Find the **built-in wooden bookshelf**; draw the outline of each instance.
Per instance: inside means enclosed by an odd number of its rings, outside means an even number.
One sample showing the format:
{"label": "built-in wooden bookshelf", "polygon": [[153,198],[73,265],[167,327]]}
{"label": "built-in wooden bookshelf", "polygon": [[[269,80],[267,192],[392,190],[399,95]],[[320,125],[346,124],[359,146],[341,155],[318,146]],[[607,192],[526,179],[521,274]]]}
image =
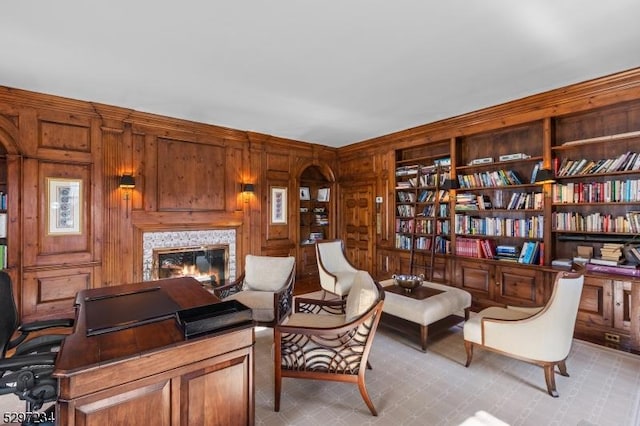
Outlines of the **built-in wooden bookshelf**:
{"label": "built-in wooden bookshelf", "polygon": [[[440,275],[447,277],[449,283],[469,291],[473,297],[473,307],[478,309],[496,304],[541,305],[549,297],[559,259],[568,259],[568,266],[581,267],[574,263],[585,250],[598,258],[603,248],[609,253],[624,244],[640,244],[640,99],[606,107],[543,119],[476,134],[467,134],[453,138],[449,143],[427,143],[423,146],[400,149],[396,153],[396,250],[416,250],[421,193],[419,174],[422,167],[441,157],[451,157],[450,176],[459,186],[448,192],[450,213],[449,254],[445,256],[446,271]],[[591,267],[585,266],[585,282],[576,329],[576,336],[600,342],[606,341],[617,347],[638,346],[638,331],[633,329],[634,289],[638,284],[640,269],[607,264]],[[551,169],[555,182],[538,183],[535,178],[542,169]]]}
{"label": "built-in wooden bookshelf", "polygon": [[450,213],[450,191],[443,188],[444,183],[450,180],[450,170],[451,162],[449,141],[443,141],[432,145],[427,149],[420,147],[397,151],[396,156],[395,181],[395,249],[410,252],[409,269],[414,269],[410,273],[423,273],[427,276],[433,276],[434,258],[436,254],[440,256],[450,253],[451,218]]}
{"label": "built-in wooden bookshelf", "polygon": [[574,258],[578,245],[591,247],[596,258],[604,244],[613,242],[624,244],[636,238],[639,230],[630,219],[634,211],[640,211],[640,102],[635,102],[564,117],[558,117],[554,120],[555,136],[551,147],[552,159],[556,182],[552,187],[552,211],[553,254],[555,258]]}
{"label": "built-in wooden bookshelf", "polygon": [[305,169],[301,176],[299,191],[299,240],[298,249],[299,253],[298,260],[298,276],[317,274],[317,264],[315,254],[315,241],[335,238],[335,227],[332,207],[335,196],[332,192],[332,185],[320,167],[314,165]]}
{"label": "built-in wooden bookshelf", "polygon": [[[460,138],[457,142],[454,154],[456,161],[456,176],[459,187],[455,194],[454,239],[454,253],[459,256],[494,259],[509,262],[544,264],[544,256],[540,256],[544,249],[544,195],[541,187],[535,181],[538,170],[542,169],[543,157],[542,121],[498,131]],[[530,242],[535,248],[535,255],[526,257],[520,255],[522,249],[530,247]]]}

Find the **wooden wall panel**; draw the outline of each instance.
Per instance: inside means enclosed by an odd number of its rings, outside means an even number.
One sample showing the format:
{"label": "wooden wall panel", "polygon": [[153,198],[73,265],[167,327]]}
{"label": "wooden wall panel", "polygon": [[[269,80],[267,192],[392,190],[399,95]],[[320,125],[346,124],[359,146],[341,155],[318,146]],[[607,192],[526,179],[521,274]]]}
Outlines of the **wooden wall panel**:
{"label": "wooden wall panel", "polygon": [[89,153],[91,148],[90,139],[90,127],[87,125],[74,125],[66,123],[58,123],[41,120],[39,129],[40,135],[40,147],[69,151],[75,151]]}
{"label": "wooden wall panel", "polygon": [[[91,165],[85,165],[65,164],[45,162],[40,162],[39,167],[39,218],[39,244],[36,263],[40,264],[57,263],[61,261],[60,257],[64,256],[65,262],[60,263],[68,263],[73,259],[78,262],[91,260],[92,238],[92,223],[93,217],[92,204]],[[51,200],[48,199],[47,178],[65,178],[82,180],[82,198],[80,206],[80,235],[48,235],[49,212]]]}
{"label": "wooden wall panel", "polygon": [[371,181],[373,176],[377,174],[376,166],[373,155],[368,155],[366,156],[359,156],[347,159],[347,160],[340,162],[340,181],[364,180]]}
{"label": "wooden wall panel", "polygon": [[268,171],[280,171],[289,172],[289,155],[286,153],[279,153],[267,152],[265,162],[265,169]]}
{"label": "wooden wall panel", "polygon": [[165,139],[159,139],[157,143],[157,161],[158,209],[162,211],[171,210],[225,210],[226,189],[225,184],[225,151],[224,147],[201,144]]}
{"label": "wooden wall panel", "polygon": [[82,268],[44,270],[29,272],[25,272],[22,287],[23,298],[22,315],[25,319],[44,317],[61,313],[73,315],[73,303],[76,293],[81,290],[91,288],[94,275],[94,270],[90,267]]}

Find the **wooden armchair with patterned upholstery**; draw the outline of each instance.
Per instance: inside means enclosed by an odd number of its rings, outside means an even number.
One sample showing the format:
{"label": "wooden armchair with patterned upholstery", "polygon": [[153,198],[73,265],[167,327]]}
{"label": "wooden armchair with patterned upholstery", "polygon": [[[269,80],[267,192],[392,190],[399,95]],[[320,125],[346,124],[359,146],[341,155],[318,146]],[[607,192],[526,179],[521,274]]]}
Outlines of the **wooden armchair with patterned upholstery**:
{"label": "wooden armchair with patterned upholstery", "polygon": [[353,383],[357,384],[362,397],[372,414],[376,416],[377,412],[368,394],[365,383],[365,372],[372,343],[380,318],[384,301],[384,290],[366,271],[359,271],[356,275],[352,288],[346,299],[324,300],[296,297],[294,313],[282,323],[274,327],[275,387],[274,411],[279,411],[283,378],[294,378],[324,380]]}

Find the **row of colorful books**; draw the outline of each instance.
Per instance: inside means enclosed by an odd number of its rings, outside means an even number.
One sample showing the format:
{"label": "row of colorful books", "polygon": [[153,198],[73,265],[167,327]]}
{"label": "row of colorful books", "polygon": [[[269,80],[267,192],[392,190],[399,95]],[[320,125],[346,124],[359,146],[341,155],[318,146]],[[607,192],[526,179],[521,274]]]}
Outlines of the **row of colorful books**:
{"label": "row of colorful books", "polygon": [[509,236],[527,238],[542,238],[544,231],[544,215],[538,215],[520,219],[513,218],[493,217],[475,217],[464,214],[455,214],[454,221],[454,227],[456,234],[484,235],[491,236]]}
{"label": "row of colorful books", "polygon": [[500,169],[501,170],[481,172],[470,174],[459,175],[457,176],[460,188],[487,187],[497,187],[523,184],[522,180],[516,171]]}
{"label": "row of colorful books", "polygon": [[616,180],[604,182],[591,182],[587,183],[579,182],[572,182],[561,184],[554,184],[552,188],[552,201],[555,203],[583,203],[606,202],[635,202],[640,201],[640,179]]}
{"label": "row of colorful books", "polygon": [[626,152],[616,157],[607,159],[595,160],[590,160],[585,158],[572,160],[565,158],[560,161],[557,157],[553,163],[556,177],[567,176],[607,173],[619,171],[640,170],[640,154],[633,152]]}
{"label": "row of colorful books", "polygon": [[598,232],[627,233],[636,232],[632,230],[631,223],[627,216],[614,216],[610,214],[606,214],[598,212],[590,214],[585,216],[579,213],[571,212],[552,212],[552,228],[556,231],[575,231]]}

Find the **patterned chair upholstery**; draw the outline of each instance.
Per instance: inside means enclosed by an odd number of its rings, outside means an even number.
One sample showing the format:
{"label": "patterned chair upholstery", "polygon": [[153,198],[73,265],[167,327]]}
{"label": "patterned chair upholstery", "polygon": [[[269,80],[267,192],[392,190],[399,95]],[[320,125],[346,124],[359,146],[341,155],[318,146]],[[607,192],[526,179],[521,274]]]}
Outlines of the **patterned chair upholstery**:
{"label": "patterned chair upholstery", "polygon": [[372,414],[376,416],[377,412],[367,392],[365,382],[365,372],[368,358],[375,332],[381,316],[384,299],[384,290],[366,271],[358,271],[355,277],[353,287],[346,299],[321,300],[296,297],[295,312],[283,323],[274,327],[275,364],[275,391],[274,410],[279,411],[283,378],[299,378],[345,382],[357,384],[362,397]]}
{"label": "patterned chair upholstery", "polygon": [[557,365],[561,375],[568,376],[565,361],[570,352],[577,313],[582,291],[584,276],[577,273],[561,272],[556,275],[552,297],[544,307],[488,307],[464,323],[464,342],[467,355],[466,367],[470,365],[472,358],[474,345],[506,355],[542,366],[544,370],[548,393],[554,397],[558,396],[555,383],[555,366]]}

